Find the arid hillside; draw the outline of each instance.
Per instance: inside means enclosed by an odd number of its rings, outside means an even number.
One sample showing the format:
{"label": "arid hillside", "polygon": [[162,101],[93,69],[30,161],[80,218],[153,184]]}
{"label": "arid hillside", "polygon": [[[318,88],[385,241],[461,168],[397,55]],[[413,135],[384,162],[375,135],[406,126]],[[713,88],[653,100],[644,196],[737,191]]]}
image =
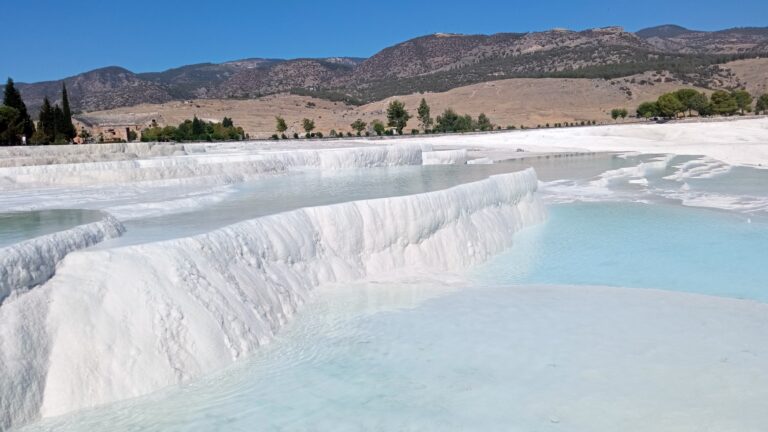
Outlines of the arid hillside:
{"label": "arid hillside", "polygon": [[739,81],[741,86],[744,86],[748,91],[754,95],[768,93],[768,58],[740,60],[724,64],[723,67],[731,71]]}
{"label": "arid hillside", "polygon": [[63,82],[67,85],[70,101],[75,111],[90,111],[126,107],[143,103],[158,103],[196,99],[257,99],[269,95],[287,93],[355,104],[375,102],[392,96],[421,92],[444,92],[464,86],[503,79],[524,78],[615,78],[661,70],[671,71],[678,80],[701,87],[716,88],[729,81],[722,64],[733,61],[768,56],[768,28],[735,28],[712,32],[691,30],[679,26],[665,25],[632,33],[615,26],[576,31],[560,29],[526,33],[500,33],[489,35],[468,35],[439,33],[422,36],[387,47],[367,59],[343,57],[308,59],[271,59],[251,58],[215,64],[205,63],[182,66],[159,72],[135,73],[120,67],[103,68],[55,81],[16,84],[32,113],[37,112],[45,96],[56,102]]}
{"label": "arid hillside", "polygon": [[[612,108],[623,107],[632,112],[640,102],[657,98],[661,94],[683,86],[666,74],[649,73],[614,80],[545,78],[541,79],[512,79],[475,84],[439,93],[418,93],[390,98],[358,107],[314,98],[287,94],[278,94],[250,100],[202,99],[180,102],[176,101],[159,104],[144,104],[132,107],[86,113],[91,118],[114,118],[118,115],[152,117],[162,124],[176,124],[195,115],[202,119],[218,121],[225,116],[230,117],[253,137],[267,137],[274,133],[275,115],[286,118],[290,134],[302,131],[300,124],[303,117],[314,119],[318,130],[327,135],[331,130],[350,132],[350,124],[358,117],[369,123],[375,119],[386,120],[385,110],[389,101],[396,98],[403,101],[413,116],[422,97],[428,101],[434,118],[447,108],[452,108],[460,113],[467,113],[475,117],[484,111],[499,126],[534,127],[548,123],[593,120],[600,122],[610,122],[609,112]],[[409,122],[408,129],[419,127],[415,118]]]}

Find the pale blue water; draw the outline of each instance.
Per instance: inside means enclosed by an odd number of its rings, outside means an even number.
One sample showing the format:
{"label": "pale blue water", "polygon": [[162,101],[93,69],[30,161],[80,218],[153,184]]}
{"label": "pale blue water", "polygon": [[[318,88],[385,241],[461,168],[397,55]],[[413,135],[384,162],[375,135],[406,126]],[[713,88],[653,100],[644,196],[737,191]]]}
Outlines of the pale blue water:
{"label": "pale blue water", "polygon": [[[739,213],[684,207],[662,199],[655,203],[602,202],[549,205],[548,221],[517,234],[514,247],[464,276],[323,288],[276,340],[250,359],[186,385],[167,389],[149,396],[39,422],[24,430],[123,431],[402,431],[666,431],[733,430],[759,432],[768,424],[768,312],[768,223],[764,218]],[[340,200],[360,193],[387,194],[426,189],[489,173],[439,170],[380,172],[369,178],[339,177],[314,180],[316,200]],[[606,159],[579,162],[571,178],[589,179],[603,171],[631,165],[638,160]],[[306,196],[300,181],[292,188],[256,191],[250,197]],[[737,180],[725,186],[721,180],[696,181],[698,188],[711,184],[730,194],[744,191]],[[748,178],[764,179],[762,172],[730,172],[726,178],[742,179],[750,190],[760,192]],[[376,184],[394,172],[409,178],[402,186]],[[547,178],[560,178],[562,165],[538,166]],[[279,201],[264,200],[262,209],[244,200],[253,213],[283,206]],[[659,172],[649,179],[654,186],[668,183]],[[691,296],[670,291],[713,295],[718,297]]]}
{"label": "pale blue water", "polygon": [[102,212],[93,210],[73,209],[56,209],[54,210],[45,210],[21,212],[0,213],[0,247],[8,246],[21,241],[48,234],[72,228],[76,226],[98,221],[104,217]]}
{"label": "pale blue water", "polygon": [[654,290],[590,289],[582,285],[604,285],[694,292],[766,301],[768,225],[735,214],[676,206],[621,203],[551,205],[549,221],[519,233],[515,247],[472,272],[468,279],[356,285],[326,289],[256,357],[212,376],[146,397],[38,423],[28,430],[193,431],[224,430],[230,431],[509,430],[612,431],[621,423],[624,430],[696,430],[713,425],[737,426],[735,430],[758,431],[768,418],[763,408],[768,396],[762,373],[768,368],[765,358],[755,354],[765,347],[764,326],[729,303],[722,307],[712,301],[658,296]]}
{"label": "pale blue water", "polygon": [[339,170],[335,171],[307,170],[280,176],[268,177],[234,186],[232,194],[223,201],[185,212],[125,221],[126,235],[105,242],[98,247],[105,247],[154,241],[197,234],[244,220],[304,207],[321,206],[356,200],[408,195],[444,189],[470,182],[481,180],[493,175],[507,173],[533,167],[537,170],[537,177],[544,181],[564,177],[576,179],[589,178],[607,170],[636,164],[638,160],[619,158],[604,154],[583,157],[523,160],[484,165],[462,165],[402,166]]}
{"label": "pale blue water", "polygon": [[607,202],[549,205],[549,220],[543,224],[524,231],[517,236],[515,246],[473,272],[479,280],[487,283],[599,285],[662,289],[768,301],[768,225],[765,219],[718,211],[669,205]]}

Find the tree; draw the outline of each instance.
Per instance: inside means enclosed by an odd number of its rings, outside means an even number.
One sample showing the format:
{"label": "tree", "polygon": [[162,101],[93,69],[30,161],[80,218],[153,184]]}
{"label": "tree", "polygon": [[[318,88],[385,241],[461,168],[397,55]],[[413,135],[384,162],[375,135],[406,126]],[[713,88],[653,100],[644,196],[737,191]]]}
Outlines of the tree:
{"label": "tree", "polygon": [[700,116],[707,114],[708,108],[710,104],[708,96],[702,92],[696,92],[698,93],[688,101],[688,105],[689,109],[695,110]]}
{"label": "tree", "polygon": [[308,136],[310,136],[311,132],[315,129],[315,124],[313,120],[306,118],[305,117],[302,121],[302,126]]}
{"label": "tree", "polygon": [[68,128],[67,126],[65,117],[62,108],[57,104],[53,107],[54,129],[54,136],[53,143],[58,144],[66,144],[69,140],[66,134]]}
{"label": "tree", "polygon": [[396,128],[398,134],[401,134],[411,116],[407,111],[404,104],[397,100],[393,100],[389,105],[387,111],[387,125]]}
{"label": "tree", "polygon": [[82,128],[79,135],[82,141],[82,143],[87,143],[91,137],[90,133],[84,128]]}
{"label": "tree", "polygon": [[[205,122],[196,118],[192,120],[186,120],[176,127],[172,126],[159,127],[155,121],[149,128],[147,128],[141,131],[141,141],[146,142],[156,142],[200,140],[205,140],[209,141],[218,140],[240,140],[245,139],[246,135],[241,127],[236,127],[232,122],[231,126],[225,126],[223,121],[220,123]],[[130,141],[138,138],[136,131],[130,131],[128,137]],[[99,142],[103,141],[103,137],[99,137]]]}
{"label": "tree", "polygon": [[226,128],[233,127],[234,125],[232,118],[224,117],[221,124],[222,124],[222,126]]}
{"label": "tree", "polygon": [[477,125],[479,130],[484,131],[494,130],[493,129],[493,125],[488,117],[483,113],[481,113],[478,117]]}
{"label": "tree", "polygon": [[743,115],[747,112],[751,112],[752,108],[751,106],[753,99],[749,92],[745,90],[734,90],[732,94],[741,113]]}
{"label": "tree", "polygon": [[767,113],[768,111],[768,94],[762,94],[758,99],[755,108],[756,113]]}
{"label": "tree", "polygon": [[659,115],[659,105],[654,102],[643,102],[637,108],[637,116],[642,117],[646,119]]}
{"label": "tree", "polygon": [[14,129],[18,133],[16,137],[12,139],[12,144],[16,144],[20,143],[20,136],[25,136],[28,140],[35,131],[34,123],[32,121],[29,115],[25,104],[19,92],[15,87],[14,81],[10,78],[8,78],[4,91],[3,105],[7,106],[16,110],[17,112]]}
{"label": "tree", "polygon": [[430,116],[430,108],[425,99],[423,97],[417,110],[417,117],[423,129],[427,130],[432,126],[433,120]]}
{"label": "tree", "polygon": [[627,109],[623,108],[622,107],[619,111],[619,116],[623,119],[624,119],[628,116],[628,112]]}
{"label": "tree", "polygon": [[205,123],[197,118],[196,115],[193,118],[191,126],[191,140],[201,140],[206,139],[205,135],[206,131]]}
{"label": "tree", "polygon": [[55,141],[55,117],[53,107],[52,107],[48,98],[44,97],[43,103],[40,109],[38,127],[37,133],[34,135],[33,144],[49,144]]}
{"label": "tree", "polygon": [[356,131],[357,132],[357,136],[360,136],[363,130],[365,130],[367,123],[361,120],[362,119],[357,119],[350,125],[352,129]]}
{"label": "tree", "polygon": [[277,116],[275,117],[276,121],[276,130],[279,134],[283,134],[288,128],[286,122],[283,117]]}
{"label": "tree", "polygon": [[692,110],[694,110],[693,103],[693,99],[699,95],[699,92],[693,89],[689,89],[681,89],[675,92],[678,99],[682,104],[687,111],[689,118],[692,114]]}
{"label": "tree", "polygon": [[617,120],[620,115],[620,109],[616,108],[615,108],[611,110],[611,117],[614,121]]}
{"label": "tree", "polygon": [[385,131],[385,125],[379,120],[373,120],[372,125],[374,132],[379,136],[383,135]]}
{"label": "tree", "polygon": [[464,116],[460,116],[457,120],[455,124],[455,130],[461,132],[466,132],[473,131],[477,125],[469,114],[465,114]]}
{"label": "tree", "polygon": [[450,107],[444,111],[442,115],[437,115],[435,126],[435,130],[439,132],[455,132],[456,128],[456,123],[459,117]]}
{"label": "tree", "polygon": [[23,105],[25,106],[20,94],[15,87],[14,81],[10,78],[8,78],[4,91],[4,96],[3,105],[19,110]]}
{"label": "tree", "polygon": [[685,108],[678,98],[676,94],[672,93],[668,93],[659,97],[657,101],[659,112],[662,116],[667,117],[676,117],[678,113],[684,111]]}
{"label": "tree", "polygon": [[737,102],[733,95],[721,90],[719,90],[712,93],[711,98],[711,108],[713,113],[721,115],[733,115],[738,111],[739,107]]}
{"label": "tree", "polygon": [[15,145],[20,133],[18,121],[19,113],[17,109],[4,105],[0,105],[0,145]]}
{"label": "tree", "polygon": [[63,117],[61,123],[62,128],[61,132],[66,138],[68,140],[75,138],[76,134],[75,128],[72,122],[72,116],[68,97],[68,93],[66,87],[64,83],[62,83],[62,111]]}
{"label": "tree", "polygon": [[437,117],[435,127],[435,131],[440,132],[464,132],[471,131],[479,127],[479,123],[474,122],[471,116],[467,114],[462,116],[459,115],[449,108],[444,111],[443,114]]}
{"label": "tree", "polygon": [[460,126],[466,126],[463,121],[461,116],[460,116],[452,109],[448,107],[441,115],[437,116],[435,123],[435,131],[440,132],[447,133],[461,131]]}

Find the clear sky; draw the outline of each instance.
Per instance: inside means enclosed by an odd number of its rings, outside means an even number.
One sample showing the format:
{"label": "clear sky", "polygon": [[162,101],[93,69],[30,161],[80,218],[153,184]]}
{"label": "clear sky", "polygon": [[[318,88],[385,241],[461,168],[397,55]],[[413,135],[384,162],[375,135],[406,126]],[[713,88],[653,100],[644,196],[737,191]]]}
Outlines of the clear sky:
{"label": "clear sky", "polygon": [[157,71],[191,63],[216,62],[252,57],[281,58],[341,56],[367,57],[387,46],[418,36],[437,32],[470,33],[521,32],[563,27],[577,30],[618,24],[631,31],[654,25],[673,23],[694,29],[711,30],[740,26],[768,26],[768,0],[695,0],[632,1],[600,0],[556,1],[451,0],[431,1],[396,0],[382,1],[356,0],[255,0],[251,1],[207,0],[164,1],[132,0],[10,0],[2,6],[2,37],[0,43],[0,79],[10,75],[17,81],[28,82],[61,78],[103,66],[119,65],[136,72]]}

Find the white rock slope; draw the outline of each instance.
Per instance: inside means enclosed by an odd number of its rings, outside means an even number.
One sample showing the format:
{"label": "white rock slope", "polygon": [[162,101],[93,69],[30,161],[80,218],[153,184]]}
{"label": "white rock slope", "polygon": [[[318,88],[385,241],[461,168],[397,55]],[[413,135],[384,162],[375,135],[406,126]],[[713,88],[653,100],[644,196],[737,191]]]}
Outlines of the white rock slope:
{"label": "white rock slope", "polygon": [[122,224],[110,215],[106,214],[101,221],[79,226],[63,231],[35,238],[0,249],[0,304],[9,296],[17,291],[22,291],[44,282],[54,274],[56,266],[67,254],[77,250],[86,248],[109,238],[120,236],[124,231]]}
{"label": "white rock slope", "polygon": [[499,176],[437,192],[308,208],[248,221],[194,237],[114,249],[81,251],[68,255],[58,266],[55,276],[45,284],[5,303],[0,309],[0,427],[138,395],[215,370],[250,353],[269,340],[306,299],[310,291],[319,284],[387,275],[391,270],[454,270],[478,263],[510,246],[515,232],[546,217],[543,207],[535,194],[538,182],[533,169]]}
{"label": "white rock slope", "polygon": [[[282,172],[294,168],[315,168],[332,169],[376,167],[402,165],[422,165],[422,150],[420,145],[404,144],[398,145],[316,150],[304,150],[273,152],[249,152],[244,149],[235,149],[235,153],[204,153],[180,156],[76,163],[56,163],[40,165],[0,167],[0,190],[34,186],[48,186],[106,184],[222,176],[226,177],[225,183],[241,181],[260,174]],[[98,149],[96,145],[83,147]]]}

